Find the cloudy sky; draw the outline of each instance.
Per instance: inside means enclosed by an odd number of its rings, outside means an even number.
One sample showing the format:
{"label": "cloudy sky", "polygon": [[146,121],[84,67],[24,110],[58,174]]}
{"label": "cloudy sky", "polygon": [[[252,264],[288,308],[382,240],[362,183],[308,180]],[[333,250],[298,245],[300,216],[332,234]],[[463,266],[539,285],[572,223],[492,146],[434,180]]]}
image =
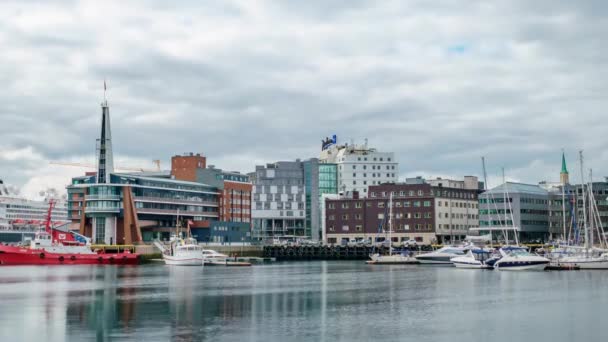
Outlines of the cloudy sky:
{"label": "cloudy sky", "polygon": [[606,95],[608,75],[605,40],[608,35],[608,4],[604,1],[386,1],[333,0],[289,1],[125,1],[0,1],[0,178],[21,188],[28,197],[47,187],[63,188],[71,176],[82,174],[87,169],[50,165],[50,161],[93,163],[103,95],[103,79],[107,79],[116,165],[153,168],[152,159],[160,159],[167,169],[171,155],[191,151],[207,154],[209,163],[225,169],[249,172],[259,163],[318,156],[321,138],[336,133],[340,141],[368,142],[382,151],[395,151],[402,175],[455,176],[481,173],[480,156],[486,155],[489,175],[496,181],[503,165],[510,179],[528,182],[558,179],[561,148],[565,149],[573,178],[579,178],[575,158],[579,148],[585,151],[586,166],[593,167],[596,178],[608,174]]}

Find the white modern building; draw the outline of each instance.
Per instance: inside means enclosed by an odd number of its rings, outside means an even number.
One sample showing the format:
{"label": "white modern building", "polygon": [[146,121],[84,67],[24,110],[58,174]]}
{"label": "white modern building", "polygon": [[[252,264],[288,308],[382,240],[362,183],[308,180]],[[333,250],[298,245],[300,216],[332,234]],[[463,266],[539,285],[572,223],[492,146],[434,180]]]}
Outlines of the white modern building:
{"label": "white modern building", "polygon": [[256,166],[256,172],[249,174],[253,184],[252,192],[253,196],[252,206],[253,238],[260,240],[267,240],[275,238],[301,237],[306,236],[305,222],[306,216],[305,211],[304,164],[298,160],[294,162],[283,161],[263,166]]}
{"label": "white modern building", "polygon": [[333,163],[338,165],[338,191],[343,194],[355,191],[359,192],[359,196],[364,198],[368,196],[368,187],[371,185],[378,185],[388,183],[397,183],[399,174],[399,165],[396,161],[393,152],[380,152],[374,148],[369,148],[366,141],[364,145],[349,144],[339,145],[334,143],[324,147],[320,154],[319,163]]}

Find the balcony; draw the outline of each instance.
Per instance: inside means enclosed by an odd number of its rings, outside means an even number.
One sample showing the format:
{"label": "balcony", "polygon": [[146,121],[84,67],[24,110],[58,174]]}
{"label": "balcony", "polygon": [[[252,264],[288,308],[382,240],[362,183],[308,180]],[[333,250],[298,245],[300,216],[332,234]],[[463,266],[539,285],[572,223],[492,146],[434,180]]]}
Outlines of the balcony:
{"label": "balcony", "polygon": [[[178,216],[178,210],[157,209],[153,208],[137,208],[136,210],[138,214],[142,214],[165,215],[173,215]],[[186,211],[180,210],[179,213],[180,216],[190,216],[213,217],[218,217],[218,211],[207,211],[203,212],[199,211]]]}
{"label": "balcony", "polygon": [[218,202],[197,200],[183,199],[166,198],[160,197],[152,197],[138,196],[133,199],[137,202],[165,203],[181,204],[190,205],[197,205],[218,206]]}
{"label": "balcony", "polygon": [[100,208],[94,207],[86,207],[85,212],[85,213],[89,214],[94,213],[118,213],[120,212],[120,208],[118,207],[104,207]]}
{"label": "balcony", "polygon": [[120,195],[87,195],[85,198],[86,201],[103,200],[118,201],[122,200],[121,199]]}

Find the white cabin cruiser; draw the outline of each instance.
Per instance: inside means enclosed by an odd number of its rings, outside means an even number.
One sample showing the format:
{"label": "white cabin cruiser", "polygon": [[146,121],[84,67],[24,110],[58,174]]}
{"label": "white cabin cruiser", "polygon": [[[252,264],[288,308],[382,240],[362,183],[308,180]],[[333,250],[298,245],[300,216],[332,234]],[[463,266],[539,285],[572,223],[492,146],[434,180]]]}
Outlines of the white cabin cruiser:
{"label": "white cabin cruiser", "polygon": [[163,251],[163,259],[166,265],[189,266],[203,266],[203,258],[202,247],[198,245],[195,239],[191,238],[187,238],[185,239],[176,239],[171,243],[170,248]]}
{"label": "white cabin cruiser", "polygon": [[436,264],[451,265],[452,263],[451,259],[460,256],[464,256],[467,248],[460,246],[445,246],[435,251],[428,253],[417,255],[415,258],[419,263],[424,264]]}
{"label": "white cabin cruiser", "polygon": [[187,238],[182,238],[180,230],[179,209],[178,211],[176,230],[175,234],[170,238],[170,246],[167,250],[160,242],[155,242],[155,244],[162,252],[163,259],[166,265],[187,266],[203,266],[203,250],[201,246],[199,246],[197,240],[191,237],[190,232],[190,225],[191,221],[188,221],[186,234]]}
{"label": "white cabin cruiser", "polygon": [[464,256],[460,256],[454,257],[450,259],[454,266],[458,268],[473,269],[493,269],[495,262],[500,259],[500,257],[492,254],[491,250],[480,248],[470,248]]}
{"label": "white cabin cruiser", "polygon": [[494,268],[498,270],[544,270],[549,265],[550,261],[549,259],[533,254],[529,253],[525,247],[517,246],[504,246],[499,251],[502,258],[494,263]]}

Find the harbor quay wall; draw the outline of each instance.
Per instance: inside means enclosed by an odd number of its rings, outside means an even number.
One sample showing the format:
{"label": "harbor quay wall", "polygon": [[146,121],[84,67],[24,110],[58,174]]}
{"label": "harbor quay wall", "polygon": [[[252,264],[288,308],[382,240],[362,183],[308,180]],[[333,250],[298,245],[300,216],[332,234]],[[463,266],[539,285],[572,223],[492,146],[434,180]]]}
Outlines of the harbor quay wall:
{"label": "harbor quay wall", "polygon": [[[245,257],[263,257],[263,247],[255,245],[209,245],[209,246],[202,244],[202,248],[214,250],[220,253],[225,254],[230,256]],[[135,245],[135,252],[140,254],[145,257],[148,256],[156,256],[161,257],[161,251],[153,245],[144,245]]]}
{"label": "harbor quay wall", "polygon": [[[248,245],[238,246],[232,245],[208,246],[202,245],[207,249],[211,249],[230,256],[243,257],[251,257],[274,258],[278,261],[295,261],[318,260],[368,260],[371,253],[389,254],[388,247],[327,245],[323,246],[279,246],[271,245],[267,246],[255,245]],[[135,252],[140,253],[144,259],[162,258],[160,252],[154,245],[136,245]],[[431,251],[441,247],[441,245],[419,245],[411,252],[415,255],[422,253]],[[527,245],[532,252],[543,245]],[[393,253],[399,253],[398,249],[393,248]],[[498,245],[493,248],[501,248]]]}

